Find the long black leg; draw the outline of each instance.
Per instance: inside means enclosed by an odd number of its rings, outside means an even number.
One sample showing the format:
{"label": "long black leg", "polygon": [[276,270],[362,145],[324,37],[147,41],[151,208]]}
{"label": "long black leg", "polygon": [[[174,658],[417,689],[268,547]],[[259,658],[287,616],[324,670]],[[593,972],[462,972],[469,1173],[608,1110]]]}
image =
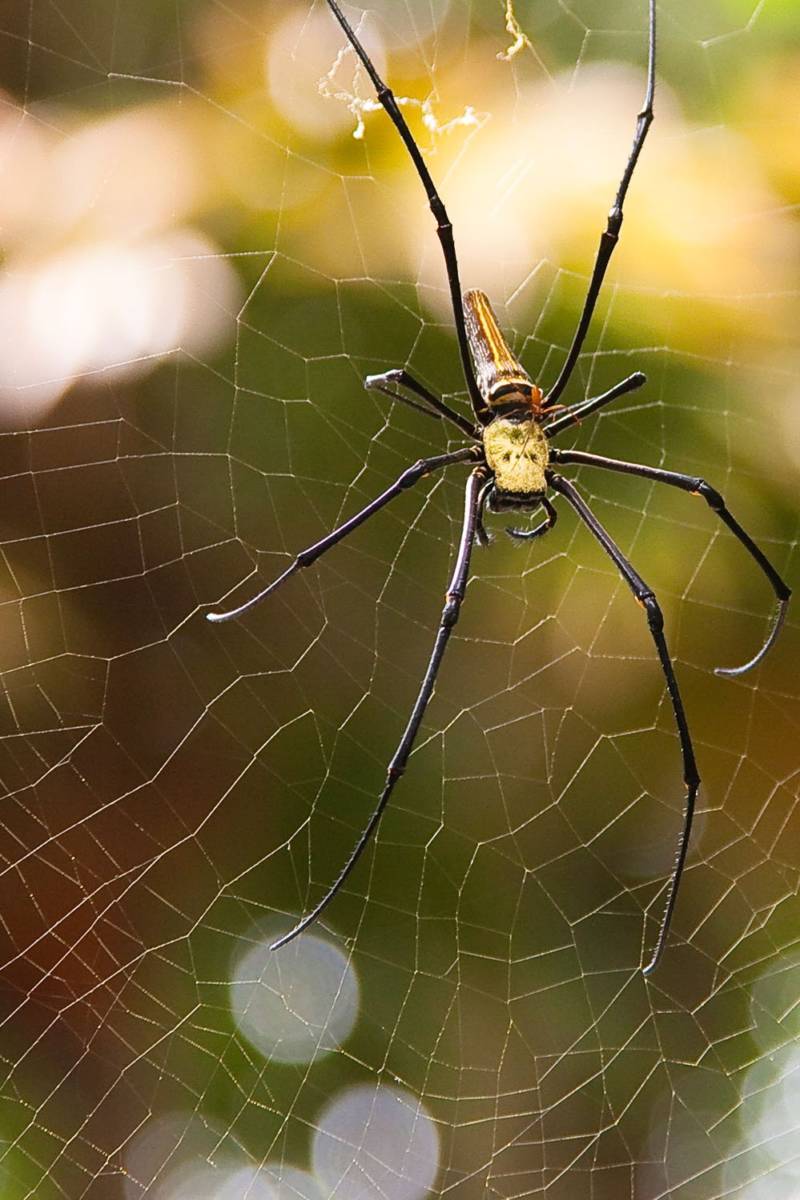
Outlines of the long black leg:
{"label": "long black leg", "polygon": [[[445,419],[456,425],[465,435],[473,440],[480,440],[480,429],[450,407],[404,369],[399,368],[380,374],[366,376],[363,386],[368,390],[376,390],[413,408],[437,419]],[[418,403],[394,389],[398,387],[406,388],[420,398],[424,403]]]}
{"label": "long black leg", "polygon": [[594,311],[597,300],[609,262],[618,241],[623,219],[624,201],[649,128],[653,119],[653,103],[655,84],[656,21],[655,0],[649,0],[649,21],[648,66],[646,92],[642,108],[638,115],[632,148],[614,203],[609,213],[606,228],[602,234],[584,306],[567,358],[555,383],[545,398],[542,407],[549,407],[556,403],[568,382],[581,351]]}
{"label": "long black leg", "polygon": [[621,396],[641,387],[646,381],[646,376],[640,372],[636,372],[602,395],[582,401],[564,409],[558,417],[552,417],[543,427],[546,436],[550,438],[575,424],[580,423],[583,419]]}
{"label": "long black leg", "polygon": [[270,949],[275,950],[289,942],[310,926],[320,915],[335,896],[355,866],[377,826],[394,789],[404,770],[432,693],[450,635],[458,619],[467,584],[472,547],[475,536],[480,493],[486,476],[485,467],[478,467],[471,473],[467,483],[462,531],[454,571],[449,585],[435,642],[421,686],[404,732],[388,767],[386,781],[377,805],[338,877],[321,901],[289,932],[275,942]]}
{"label": "long black leg", "polygon": [[424,188],[437,225],[437,232],[444,256],[463,370],[474,412],[477,418],[486,410],[477,383],[470,355],[466,330],[458,264],[451,222],[434,183],[392,92],[380,77],[364,48],[335,0],[326,1],[372,81],[377,97],[395,126],[411,158]]}
{"label": "long black leg", "polygon": [[456,463],[477,459],[481,453],[479,447],[467,447],[442,455],[420,460],[405,470],[393,484],[354,516],[313,545],[300,552],[289,567],[275,580],[255,596],[237,608],[229,611],[206,613],[207,620],[214,622],[222,622],[241,616],[259,603],[297,571],[309,566],[328,550],[342,540],[403,491],[411,487],[427,474]]}
{"label": "long black leg", "polygon": [[663,631],[663,616],[655,594],[637,573],[570,481],[552,472],[548,472],[548,481],[572,506],[616,565],[635,597],[645,609],[650,632],[655,644],[671,700],[678,733],[683,763],[683,776],[686,787],[683,828],[679,840],[664,912],[656,944],[650,961],[644,969],[644,974],[649,975],[656,969],[664,951],[689,845],[696,798],[700,782],[692,743],[683,704]]}
{"label": "long black leg", "polygon": [[541,503],[546,513],[546,518],[532,529],[526,530],[507,526],[506,532],[515,540],[531,540],[548,532],[556,523],[558,516],[557,511],[547,497],[543,497]]}
{"label": "long black leg", "polygon": [[715,673],[724,676],[740,676],[759,664],[775,642],[784,622],[791,593],[790,589],[755,542],[729,512],[723,497],[702,478],[636,463],[630,463],[586,452],[552,450],[552,457],[555,462],[586,465],[641,477],[675,487],[703,498],[744,547],[759,566],[769,581],[778,601],[778,611],[768,636],[758,653],[743,666],[731,668],[716,668]]}

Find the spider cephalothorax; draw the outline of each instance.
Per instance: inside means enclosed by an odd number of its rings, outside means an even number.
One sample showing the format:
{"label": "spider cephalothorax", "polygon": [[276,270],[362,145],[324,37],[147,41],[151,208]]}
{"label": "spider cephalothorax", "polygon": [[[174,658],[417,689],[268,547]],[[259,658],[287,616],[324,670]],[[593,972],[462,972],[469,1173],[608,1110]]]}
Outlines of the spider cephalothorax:
{"label": "spider cephalothorax", "polygon": [[545,474],[550,458],[548,441],[537,418],[495,417],[483,430],[483,446],[487,464],[493,473],[495,496],[492,501],[494,507],[506,497],[518,508],[527,503],[536,504],[546,491],[547,485]]}
{"label": "spider cephalothorax", "polygon": [[335,0],[327,2],[376,89],[377,96],[404,142],[427,194],[443,250],[462,365],[473,412],[472,421],[450,406],[403,368],[366,378],[365,385],[458,428],[468,445],[418,461],[367,506],[299,555],[274,582],[236,609],[207,615],[218,622],[243,614],[301,568],[307,567],[397,496],[429,473],[456,464],[470,465],[460,542],[433,650],[408,722],[388,767],[385,787],[347,862],[320,902],[272,947],[281,946],[306,929],[326,908],[359,860],[406,765],[428,705],[449,638],[456,623],[466,591],[473,541],[489,542],[481,520],[485,504],[491,509],[545,510],[545,519],[530,529],[508,529],[513,538],[534,539],[553,527],[557,513],[546,492],[553,490],[569,504],[608,555],[644,611],[672,705],[685,782],[684,819],[657,940],[644,974],[654,971],[663,953],[689,844],[694,806],[700,781],[683,703],[663,630],[663,618],[656,596],[628,561],[571,481],[553,470],[553,465],[578,464],[637,476],[701,496],[745,548],[768,579],[779,602],[777,617],[760,651],[742,667],[718,670],[719,674],[738,675],[758,664],[776,639],[786,612],[790,591],[761,550],[728,511],[722,497],[701,478],[579,451],[551,449],[552,437],[646,381],[638,371],[602,395],[564,408],[557,403],[578,361],[609,260],[618,241],[624,202],[653,114],[655,75],[655,0],[648,0],[649,42],[647,85],[643,107],[638,115],[632,148],[603,233],[579,322],[559,375],[545,396],[511,352],[484,293],[472,290],[462,297],[452,227],[443,203],[400,109]]}

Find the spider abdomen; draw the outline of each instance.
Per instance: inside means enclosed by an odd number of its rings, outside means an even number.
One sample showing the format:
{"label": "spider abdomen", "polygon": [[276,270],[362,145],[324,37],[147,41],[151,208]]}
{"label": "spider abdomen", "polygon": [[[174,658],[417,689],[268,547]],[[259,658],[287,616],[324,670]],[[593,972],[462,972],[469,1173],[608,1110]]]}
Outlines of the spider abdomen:
{"label": "spider abdomen", "polygon": [[540,425],[535,419],[496,418],[485,429],[483,435],[484,450],[487,463],[494,473],[496,491],[518,500],[538,498],[545,493],[547,486],[545,472],[549,462],[549,449],[548,442]]}

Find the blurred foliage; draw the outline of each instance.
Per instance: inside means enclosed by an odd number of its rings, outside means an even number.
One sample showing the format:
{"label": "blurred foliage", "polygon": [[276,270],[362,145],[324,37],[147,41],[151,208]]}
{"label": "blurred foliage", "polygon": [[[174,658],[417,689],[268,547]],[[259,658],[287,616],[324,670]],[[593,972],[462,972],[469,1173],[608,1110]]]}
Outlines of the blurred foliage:
{"label": "blurred foliage", "polygon": [[[497,527],[491,548],[476,550],[468,599],[417,748],[373,849],[326,915],[325,927],[352,950],[365,1008],[346,1049],[309,1067],[262,1062],[236,1033],[225,986],[237,945],[268,916],[307,910],[338,871],[373,804],[426,663],[460,524],[462,476],[428,480],[241,622],[212,629],[201,615],[221,598],[243,600],[422,455],[455,445],[449,430],[362,390],[364,374],[405,364],[457,405],[464,395],[433,223],[402,147],[350,62],[322,3],[23,3],[4,10],[6,198],[0,201],[7,282],[101,245],[154,255],[149,293],[121,274],[40,300],[27,375],[4,381],[3,711],[5,988],[4,1197],[162,1195],[126,1172],[127,1150],[151,1120],[180,1109],[259,1163],[270,1154],[303,1166],[319,1108],[345,1083],[387,1078],[420,1095],[439,1123],[444,1151],[439,1187],[463,1195],[712,1199],[781,1173],[742,1138],[753,1117],[747,1071],[790,1049],[795,1036],[753,1014],[758,986],[790,965],[798,929],[797,620],[755,676],[723,682],[711,668],[747,659],[763,637],[772,600],[761,576],[701,502],[630,479],[581,471],[580,486],[661,599],[705,783],[693,849],[664,966],[649,985],[637,973],[656,932],[683,796],[672,720],[643,620],[603,555],[566,513],[549,538],[520,550]],[[797,575],[800,20],[793,2],[665,0],[660,9],[658,116],[629,196],[624,236],[568,400],[600,392],[637,367],[649,384],[561,443],[708,476],[791,583]],[[634,0],[517,0],[513,11],[529,42],[512,60],[500,0],[418,5],[373,4],[364,33],[400,97],[453,214],[466,285],[487,287],[531,373],[552,381],[571,337],[599,233],[628,146],[643,85],[644,5]],[[72,345],[74,311],[107,321],[103,355],[69,368],[46,356],[51,332]],[[130,340],[141,324],[162,331],[175,304],[185,315],[173,345]],[[168,262],[193,264],[164,300],[156,242]],[[9,356],[25,343],[8,300]]]}

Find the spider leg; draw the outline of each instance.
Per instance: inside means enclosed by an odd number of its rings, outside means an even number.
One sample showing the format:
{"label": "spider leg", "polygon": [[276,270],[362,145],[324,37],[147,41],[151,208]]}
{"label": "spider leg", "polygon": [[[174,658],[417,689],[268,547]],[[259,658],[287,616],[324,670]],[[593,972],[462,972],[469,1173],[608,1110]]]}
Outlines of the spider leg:
{"label": "spider leg", "polygon": [[478,500],[476,524],[476,538],[481,546],[486,547],[490,545],[491,539],[489,534],[486,529],[484,521],[484,517],[486,505],[489,500],[494,487],[494,478],[492,477],[486,482],[481,490]]}
{"label": "spider leg", "polygon": [[656,23],[655,0],[649,0],[648,70],[645,96],[642,108],[638,115],[632,147],[613,205],[609,213],[606,228],[602,234],[582,313],[565,362],[553,386],[545,398],[542,407],[549,407],[556,403],[567,384],[580,354],[594,311],[598,297],[609,262],[618,241],[623,219],[623,207],[627,192],[649,128],[653,120],[653,103],[655,83]]}
{"label": "spider leg", "polygon": [[552,457],[554,461],[592,466],[641,477],[665,484],[702,497],[750,554],[770,582],[778,602],[778,610],[771,629],[762,647],[754,657],[742,666],[731,668],[715,668],[715,674],[727,676],[740,676],[759,664],[775,642],[783,625],[788,607],[791,591],[759,547],[730,513],[727,508],[723,497],[702,478],[635,463],[629,463],[585,452],[553,450]]}
{"label": "spider leg", "polygon": [[[400,368],[380,374],[366,376],[363,386],[368,390],[376,390],[413,408],[437,419],[444,418],[457,426],[465,435],[473,440],[480,440],[479,429],[450,407],[404,369]],[[391,385],[406,388],[420,398],[424,403],[419,403],[397,391]]]}
{"label": "spider leg", "polygon": [[407,725],[388,767],[385,785],[376,806],[347,861],[335,881],[321,901],[290,931],[275,942],[270,948],[275,950],[292,940],[315,922],[340,889],[360,858],[379,822],[397,782],[403,774],[417,734],[433,691],[449,638],[458,619],[468,580],[470,559],[476,528],[481,489],[486,476],[484,467],[478,466],[470,475],[467,483],[461,536],[454,571],[448,587],[438,630],[428,665]]}
{"label": "spider leg", "polygon": [[646,381],[646,376],[640,372],[636,372],[600,396],[588,399],[567,407],[563,410],[558,417],[552,418],[543,427],[545,435],[550,438],[575,424],[579,423],[585,418],[619,397],[641,387]]}
{"label": "spider leg", "polygon": [[545,520],[540,523],[532,529],[525,530],[507,526],[506,533],[515,540],[524,541],[531,540],[548,532],[556,524],[558,513],[547,497],[542,497],[541,504],[547,514]]}
{"label": "spider leg", "polygon": [[300,552],[289,567],[276,579],[256,595],[238,607],[227,611],[206,613],[207,621],[222,622],[241,616],[259,603],[297,571],[309,566],[397,496],[431,472],[459,462],[474,461],[481,452],[478,447],[467,447],[449,453],[420,460],[404,471],[393,484],[356,514],[316,543]]}
{"label": "spider leg", "polygon": [[477,383],[468,344],[457,258],[451,222],[422,156],[392,92],[383,81],[336,0],[327,0],[328,5],[370,77],[378,99],[396,128],[409,154],[426,193],[431,210],[436,220],[437,232],[444,256],[463,370],[476,418],[485,408]]}
{"label": "spider leg", "polygon": [[686,787],[683,827],[679,839],[664,912],[652,957],[644,970],[644,975],[650,975],[658,966],[666,944],[689,845],[696,798],[700,782],[690,733],[682,701],[663,630],[663,616],[655,594],[637,573],[570,481],[552,472],[548,472],[548,481],[554,489],[563,495],[615,564],[635,597],[645,609],[649,630],[654,641],[672,704],[680,745],[683,763],[683,776]]}

